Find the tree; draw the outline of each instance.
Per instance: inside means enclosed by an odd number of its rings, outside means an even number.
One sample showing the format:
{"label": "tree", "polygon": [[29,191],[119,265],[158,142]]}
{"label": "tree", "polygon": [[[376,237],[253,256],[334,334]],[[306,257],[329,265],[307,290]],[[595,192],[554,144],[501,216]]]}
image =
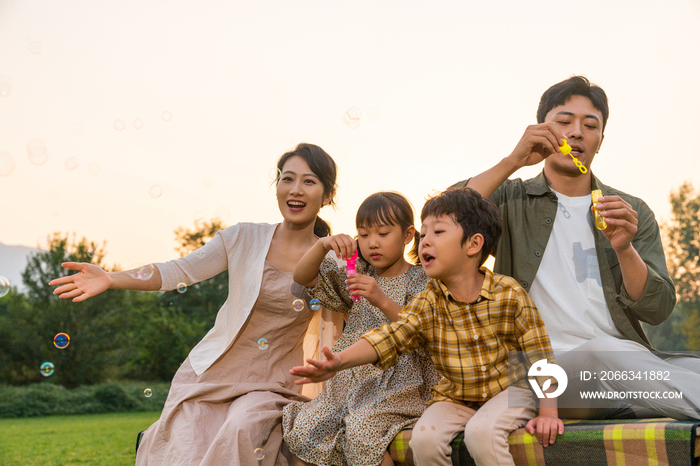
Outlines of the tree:
{"label": "tree", "polygon": [[[678,302],[670,323],[674,332],[682,339],[687,341],[687,350],[700,350],[700,212],[700,195],[689,182],[684,182],[676,191],[671,191],[670,198],[672,216],[671,220],[662,225],[662,230],[666,238],[667,264],[671,276],[675,283],[678,298]],[[673,334],[667,331],[668,337],[673,339]]]}
{"label": "tree", "polygon": [[[23,281],[27,289],[26,301],[28,305],[24,328],[25,333],[36,332],[37,338],[32,339],[32,350],[24,356],[18,355],[18,364],[31,368],[30,375],[14,379],[14,383],[27,383],[42,380],[38,367],[45,361],[53,362],[56,369],[50,381],[69,387],[98,383],[104,380],[112,370],[113,355],[123,343],[123,335],[119,330],[128,327],[130,309],[124,305],[124,296],[110,290],[84,302],[76,303],[58,298],[47,284],[51,279],[63,276],[70,273],[61,267],[61,263],[68,261],[91,262],[103,267],[104,247],[83,238],[77,242],[76,237],[54,233],[49,240],[49,249],[33,255],[22,274]],[[63,349],[56,348],[53,343],[54,336],[62,331],[71,337],[70,345]]]}

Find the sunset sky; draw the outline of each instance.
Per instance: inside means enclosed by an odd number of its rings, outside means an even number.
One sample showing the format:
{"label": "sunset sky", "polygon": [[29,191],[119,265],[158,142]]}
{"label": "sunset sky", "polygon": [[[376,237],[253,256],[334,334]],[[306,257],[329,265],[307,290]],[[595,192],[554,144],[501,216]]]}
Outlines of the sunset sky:
{"label": "sunset sky", "polygon": [[[501,1],[223,1],[123,0],[119,2],[0,0],[0,243],[34,246],[50,232],[71,232],[108,245],[106,262],[127,268],[176,257],[173,230],[179,226],[193,227],[195,217],[226,216],[228,226],[239,221],[272,222],[281,221],[269,175],[278,157],[301,141],[318,144],[333,156],[340,167],[338,209],[321,211],[336,231],[354,234],[354,212],[365,197],[379,189],[404,192],[419,212],[427,195],[486,169],[511,152],[527,125],[535,123],[536,106],[545,88],[574,74],[583,74],[606,90],[611,110],[604,143],[592,170],[603,182],[645,199],[661,220],[669,217],[668,193],[686,179],[700,187],[700,151],[694,142],[700,127],[700,4],[699,0]],[[360,115],[359,126],[344,123],[342,116],[353,107]],[[542,170],[540,166],[522,170],[516,176],[527,178]]]}

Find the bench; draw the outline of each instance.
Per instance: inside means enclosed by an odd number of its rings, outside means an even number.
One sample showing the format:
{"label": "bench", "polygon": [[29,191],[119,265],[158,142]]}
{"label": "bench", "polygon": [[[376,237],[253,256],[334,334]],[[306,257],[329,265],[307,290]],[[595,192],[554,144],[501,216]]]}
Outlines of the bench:
{"label": "bench", "polygon": [[[516,466],[543,466],[562,465],[601,466],[613,465],[620,466],[654,465],[665,466],[695,466],[700,464],[700,442],[697,437],[700,432],[700,421],[676,421],[667,418],[657,419],[590,421],[565,421],[565,433],[558,437],[555,444],[545,449],[523,428],[514,431],[509,438],[510,450],[514,458]],[[411,436],[411,430],[404,430],[399,433],[390,446],[389,451],[397,466],[414,466],[412,454],[408,444]],[[463,440],[462,433],[452,443],[452,461],[455,466],[475,466]]]}

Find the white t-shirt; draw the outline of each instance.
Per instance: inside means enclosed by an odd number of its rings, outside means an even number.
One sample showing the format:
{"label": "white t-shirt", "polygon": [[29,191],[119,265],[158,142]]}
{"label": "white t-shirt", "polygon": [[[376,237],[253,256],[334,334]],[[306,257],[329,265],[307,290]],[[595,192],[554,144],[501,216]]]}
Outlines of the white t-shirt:
{"label": "white t-shirt", "polygon": [[529,292],[541,315],[555,352],[570,350],[597,336],[609,335],[619,338],[624,338],[614,325],[605,300],[593,236],[594,220],[590,209],[592,196],[568,197],[556,192],[559,209],[556,215],[552,233],[547,244],[539,269]]}

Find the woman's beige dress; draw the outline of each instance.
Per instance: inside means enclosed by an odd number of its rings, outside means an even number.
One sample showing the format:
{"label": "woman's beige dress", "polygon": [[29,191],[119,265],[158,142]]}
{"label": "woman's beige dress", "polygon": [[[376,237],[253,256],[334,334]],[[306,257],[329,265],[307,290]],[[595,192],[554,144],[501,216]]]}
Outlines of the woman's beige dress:
{"label": "woman's beige dress", "polygon": [[303,297],[305,305],[301,311],[296,311],[292,305],[296,297],[291,293],[292,273],[283,272],[266,262],[259,296],[245,325],[228,350],[199,377],[193,372],[188,357],[176,373],[160,419],[146,431],[138,450],[136,465],[191,465],[196,464],[258,466],[289,465],[289,455],[282,443],[282,408],[292,401],[307,401],[289,373],[291,367],[303,364],[303,340],[313,313],[309,308],[308,298],[303,290],[297,286],[294,293]]}

